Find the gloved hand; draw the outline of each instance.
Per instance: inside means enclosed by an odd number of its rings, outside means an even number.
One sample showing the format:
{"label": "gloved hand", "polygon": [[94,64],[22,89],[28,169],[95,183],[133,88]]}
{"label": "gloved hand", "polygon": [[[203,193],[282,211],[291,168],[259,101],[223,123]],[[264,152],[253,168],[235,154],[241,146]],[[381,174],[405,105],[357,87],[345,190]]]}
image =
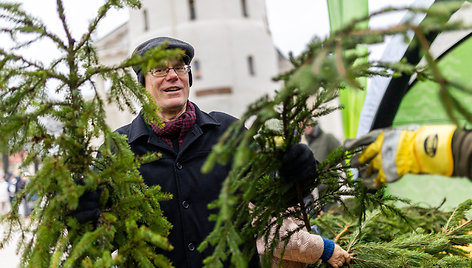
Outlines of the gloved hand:
{"label": "gloved hand", "polygon": [[345,141],[344,148],[349,150],[368,145],[360,153],[351,158],[351,166],[359,169],[360,176],[364,179],[364,183],[370,188],[375,188],[384,183],[394,182],[407,173],[420,173],[437,174],[447,176],[452,176],[454,169],[454,164],[452,148],[452,141],[456,126],[452,125],[420,126],[411,125],[404,128],[388,129],[381,129],[373,131],[358,139],[349,139]]}
{"label": "gloved hand", "polygon": [[317,163],[311,150],[308,146],[304,144],[298,143],[289,148],[284,154],[282,160],[282,165],[279,171],[280,175],[284,180],[288,181],[303,182],[316,179],[316,173]]}
{"label": "gloved hand", "polygon": [[101,193],[101,189],[97,189],[96,191],[84,193],[79,199],[78,206],[76,210],[70,212],[70,216],[74,217],[80,224],[90,221],[97,221],[101,213],[100,208],[100,204],[99,202]]}

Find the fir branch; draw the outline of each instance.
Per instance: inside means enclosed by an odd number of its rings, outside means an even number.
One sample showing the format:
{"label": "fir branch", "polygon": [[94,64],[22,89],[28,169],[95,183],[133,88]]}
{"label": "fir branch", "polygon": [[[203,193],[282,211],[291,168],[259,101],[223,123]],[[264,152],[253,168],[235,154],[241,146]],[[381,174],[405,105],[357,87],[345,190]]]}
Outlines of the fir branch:
{"label": "fir branch", "polygon": [[466,212],[470,210],[472,207],[472,200],[469,199],[460,204],[453,212],[444,227],[443,232],[450,234],[454,234],[455,232],[456,231],[469,224],[470,224],[471,220],[466,220],[468,221],[463,222],[466,217]]}
{"label": "fir branch", "polygon": [[[104,120],[104,102],[98,94],[93,81],[93,75],[82,74],[99,74],[105,77],[119,69],[107,68],[96,73],[93,66],[99,66],[90,33],[84,35],[80,46],[73,40],[69,31],[62,1],[57,0],[57,8],[67,39],[65,44],[55,35],[51,33],[35,18],[30,18],[16,5],[1,4],[1,18],[12,22],[13,26],[2,29],[15,40],[15,34],[34,33],[35,37],[16,45],[20,47],[48,37],[65,54],[46,67],[7,50],[0,50],[0,74],[1,82],[0,129],[3,134],[0,140],[2,147],[8,145],[9,152],[21,151],[27,148],[28,154],[24,165],[41,159],[40,169],[32,178],[19,198],[37,196],[30,225],[25,227],[18,214],[19,201],[15,201],[10,213],[1,219],[8,225],[6,236],[1,241],[7,242],[17,227],[20,231],[19,249],[23,251],[21,262],[23,267],[40,266],[84,266],[117,265],[128,266],[139,263],[163,266],[170,266],[169,260],[155,252],[156,248],[170,249],[167,239],[171,226],[162,214],[159,203],[172,197],[161,192],[159,187],[147,187],[143,182],[138,170],[142,160],[150,161],[157,156],[146,155],[137,160],[124,139],[109,129]],[[96,230],[91,223],[81,225],[68,214],[77,207],[79,197],[86,191],[95,191],[99,185],[101,190],[101,214]],[[142,102],[148,113],[153,110],[152,101],[141,86],[127,73],[123,76],[115,76],[115,84],[120,84],[120,91],[115,93],[115,100],[124,100],[124,105],[131,106],[132,101]],[[155,64],[156,58],[150,55],[142,59],[133,56],[120,66],[122,71],[136,63],[148,66]],[[46,92],[48,83],[53,80],[59,81],[55,91],[64,93],[64,99],[49,99]],[[133,6],[139,5],[139,1],[107,1],[101,10],[103,16],[111,7],[123,7],[123,3]],[[51,133],[41,121],[45,118],[50,118],[62,125],[58,133]],[[91,84],[96,94],[89,101],[83,98],[80,88],[87,83]],[[103,137],[105,149],[98,150],[92,143],[92,139]],[[65,73],[57,67],[64,62],[68,69]],[[114,259],[110,253],[117,248],[122,248]],[[162,58],[168,54],[156,49],[155,53]],[[94,158],[99,150],[104,156],[100,159]],[[138,229],[144,222],[149,229]],[[135,255],[133,250],[141,251],[141,256]],[[100,19],[96,19],[93,28],[97,25]],[[134,95],[136,99],[131,100],[128,96]],[[124,244],[131,249],[125,251]],[[76,182],[82,181],[83,185]]]}
{"label": "fir branch", "polygon": [[62,0],[56,0],[57,13],[59,17],[62,24],[63,29],[66,35],[68,42],[68,47],[73,47],[75,40],[73,39],[71,34],[69,30],[69,26],[67,24],[64,12],[64,8],[63,5]]}
{"label": "fir branch", "polygon": [[[358,225],[373,229],[372,221],[384,215],[396,215],[412,230],[413,223],[409,221],[404,212],[394,206],[390,201],[402,201],[395,197],[383,195],[381,189],[375,194],[370,194],[363,186],[361,180],[354,180],[343,174],[343,170],[335,167],[346,161],[347,155],[342,152],[318,167],[318,178],[302,187],[293,185],[283,186],[278,180],[277,171],[281,162],[273,160],[279,158],[284,150],[299,141],[301,131],[311,117],[324,115],[340,107],[329,107],[324,104],[337,96],[338,90],[344,88],[348,85],[360,88],[354,78],[380,74],[386,76],[402,73],[422,75],[427,74],[432,81],[444,85],[444,80],[430,53],[424,35],[433,31],[445,31],[464,27],[459,24],[446,24],[449,17],[459,6],[457,2],[452,4],[441,5],[441,9],[425,9],[409,8],[384,10],[378,14],[400,10],[407,10],[414,13],[425,13],[436,18],[436,22],[427,21],[416,26],[409,22],[384,29],[370,30],[357,30],[355,24],[372,17],[361,18],[323,41],[316,40],[298,58],[290,57],[295,68],[275,78],[285,82],[273,99],[261,98],[248,107],[240,122],[236,122],[220,140],[204,166],[206,171],[216,162],[224,163],[234,157],[233,168],[247,170],[248,177],[236,176],[232,173],[227,177],[220,200],[213,204],[220,209],[220,215],[211,218],[216,220],[216,227],[211,236],[211,243],[224,247],[223,242],[214,241],[219,235],[225,238],[230,231],[226,222],[230,220],[238,222],[245,219],[252,224],[255,230],[251,234],[258,237],[265,237],[268,250],[275,248],[267,238],[271,229],[279,230],[283,217],[290,217],[282,212],[290,206],[302,207],[302,213],[291,216],[303,220],[305,211],[301,202],[300,188],[308,193],[321,183],[326,184],[328,191],[320,196],[318,200],[309,203],[306,209],[313,214],[322,206],[334,202],[343,202],[342,197],[349,195],[357,196],[359,203],[359,210],[355,213],[358,219]],[[431,71],[405,62],[391,63],[381,61],[356,63],[367,56],[366,52],[353,50],[359,44],[370,44],[384,41],[383,37],[400,33],[404,34],[411,30],[416,31],[416,38],[421,42],[420,50],[426,55]],[[232,208],[234,203],[244,203],[250,200],[257,207],[251,212]],[[279,131],[266,131],[265,123],[269,120],[278,120],[281,126]],[[267,174],[274,174],[274,179],[259,191],[256,187],[257,183],[267,180]],[[354,237],[349,248],[363,240],[367,234],[365,230]],[[368,208],[373,206],[380,210],[374,218],[366,217]],[[239,132],[250,117],[252,118],[249,130],[244,133]],[[306,104],[310,96],[316,96],[312,107]],[[348,229],[340,229],[339,237],[348,235]],[[285,196],[285,202],[273,202],[278,196]],[[243,196],[235,195],[239,191],[247,191],[251,193]],[[270,215],[278,215],[278,220],[270,222]],[[281,239],[286,242],[289,237],[279,238],[276,233],[274,240]],[[281,143],[276,143],[274,136],[280,136]],[[271,200],[274,204],[269,204],[260,197]],[[399,252],[405,256],[410,256],[411,252]],[[228,256],[224,254],[212,258],[222,258]],[[219,228],[225,222],[225,229]],[[256,132],[259,136],[252,140]],[[267,165],[270,160],[273,165]]]}
{"label": "fir branch", "polygon": [[16,45],[13,49],[24,47],[37,41],[41,38],[47,38],[54,42],[59,48],[66,49],[66,48],[61,39],[56,35],[48,31],[46,26],[38,19],[31,15],[26,13],[21,9],[21,5],[13,3],[0,3],[0,10],[4,11],[6,14],[0,15],[0,18],[4,19],[11,22],[14,26],[2,28],[2,32],[6,32],[9,33],[13,40],[16,41],[15,35],[19,33],[25,33],[23,34],[33,33],[37,33],[39,37],[30,41]]}

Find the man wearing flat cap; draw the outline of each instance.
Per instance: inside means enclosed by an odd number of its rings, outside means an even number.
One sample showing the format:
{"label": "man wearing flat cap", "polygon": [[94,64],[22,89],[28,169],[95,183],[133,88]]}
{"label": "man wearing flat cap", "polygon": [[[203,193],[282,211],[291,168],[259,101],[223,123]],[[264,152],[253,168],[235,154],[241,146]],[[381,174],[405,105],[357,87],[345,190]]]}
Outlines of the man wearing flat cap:
{"label": "man wearing flat cap", "polygon": [[[212,254],[212,248],[201,253],[196,249],[214,227],[214,222],[209,221],[209,215],[216,213],[208,208],[208,204],[218,198],[222,184],[231,168],[231,164],[224,166],[216,165],[210,173],[201,174],[201,168],[214,145],[233,122],[238,119],[221,112],[214,112],[208,113],[201,111],[197,105],[189,100],[189,93],[192,82],[192,76],[190,64],[194,55],[194,48],[188,43],[169,37],[158,37],[140,44],[134,52],[141,56],[149,50],[162,45],[167,49],[181,49],[186,53],[181,60],[169,60],[165,66],[158,66],[149,70],[142,70],[139,66],[134,68],[138,81],[145,87],[159,108],[157,114],[164,122],[164,126],[159,126],[145,120],[141,112],[130,124],[117,129],[118,133],[126,135],[131,149],[137,155],[141,155],[151,152],[160,152],[163,156],[156,161],[142,165],[140,171],[145,183],[150,186],[155,185],[161,185],[162,191],[172,194],[173,199],[161,203],[161,209],[173,227],[168,238],[174,249],[170,251],[159,252],[168,257],[175,267],[201,267],[204,259]],[[310,157],[301,158],[295,153],[283,160],[289,165],[313,165],[313,172],[317,166],[310,150],[307,146],[304,150],[310,151]],[[249,267],[259,266],[256,253]],[[77,218],[81,222],[92,220],[91,218]]]}

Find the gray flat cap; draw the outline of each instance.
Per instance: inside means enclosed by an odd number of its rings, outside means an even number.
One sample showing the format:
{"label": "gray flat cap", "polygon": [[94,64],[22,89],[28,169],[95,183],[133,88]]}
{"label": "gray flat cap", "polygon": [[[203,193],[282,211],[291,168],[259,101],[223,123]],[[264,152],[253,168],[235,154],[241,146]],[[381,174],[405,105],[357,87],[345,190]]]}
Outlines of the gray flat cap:
{"label": "gray flat cap", "polygon": [[[144,55],[147,50],[154,48],[163,44],[167,41],[167,49],[174,49],[178,48],[185,51],[185,55],[183,59],[186,64],[190,64],[194,56],[194,48],[189,44],[183,41],[176,39],[168,37],[157,37],[144,42],[136,47],[135,51],[133,52],[140,56]],[[138,81],[144,86],[145,84],[144,76],[142,73],[141,66],[134,66],[133,69],[137,76]],[[189,85],[192,86],[192,74],[190,70],[189,75]]]}

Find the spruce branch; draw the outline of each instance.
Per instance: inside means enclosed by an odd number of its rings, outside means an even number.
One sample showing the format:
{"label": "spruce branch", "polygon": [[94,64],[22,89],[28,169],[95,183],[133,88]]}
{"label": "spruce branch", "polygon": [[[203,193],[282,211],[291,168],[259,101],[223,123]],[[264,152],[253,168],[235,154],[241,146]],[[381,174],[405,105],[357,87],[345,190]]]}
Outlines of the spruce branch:
{"label": "spruce branch", "polygon": [[[460,247],[471,244],[472,237],[469,233],[470,222],[467,218],[467,213],[470,209],[471,200],[466,200],[458,206],[454,212],[441,211],[438,207],[427,208],[414,205],[402,207],[403,219],[384,212],[380,209],[369,206],[369,212],[364,222],[357,226],[358,222],[355,215],[346,214],[345,209],[334,207],[327,213],[321,215],[312,222],[317,224],[323,234],[329,238],[341,238],[336,242],[356,256],[351,261],[351,267],[404,267],[409,265],[423,267],[427,266],[456,265],[470,265],[469,253]],[[360,203],[352,198],[347,205],[350,210],[356,211]],[[350,228],[346,229],[341,221],[349,221],[353,224]],[[457,228],[457,233],[448,232]],[[332,231],[333,226],[338,231]]]}
{"label": "spruce branch", "polygon": [[[9,34],[15,44],[12,50],[0,49],[0,129],[2,133],[0,143],[10,154],[26,150],[27,155],[22,167],[40,160],[40,168],[14,202],[11,212],[1,219],[7,228],[1,243],[7,243],[15,231],[20,233],[18,249],[21,253],[21,267],[71,267],[82,266],[86,267],[113,266],[129,267],[139,265],[169,267],[171,262],[158,252],[172,248],[167,239],[171,226],[164,217],[159,203],[172,197],[162,192],[159,186],[149,187],[145,185],[138,170],[143,162],[156,160],[159,156],[154,154],[135,156],[131,151],[125,139],[110,129],[105,121],[105,101],[98,93],[93,80],[98,75],[105,78],[112,77],[112,99],[131,109],[133,102],[137,100],[150,117],[155,117],[155,105],[143,87],[137,83],[126,69],[137,64],[151,67],[169,55],[181,55],[180,51],[161,52],[162,48],[156,49],[155,54],[142,57],[132,56],[118,68],[101,65],[96,55],[92,33],[110,8],[135,7],[140,1],[107,1],[100,9],[100,13],[78,43],[71,36],[62,0],[58,0],[56,6],[66,37],[65,43],[40,22],[23,11],[19,5],[0,4],[0,18],[12,24],[2,28],[2,32]],[[100,188],[102,214],[95,225],[91,223],[79,224],[69,213],[77,207],[79,196],[88,191],[94,191]],[[44,39],[52,41],[62,54],[48,64],[40,63],[20,55],[16,50]],[[37,198],[29,225],[23,222],[18,212],[20,202],[24,198],[29,199],[33,197]],[[96,94],[88,99],[83,96],[82,90],[89,84]],[[50,98],[51,84],[64,97]],[[17,41],[17,35],[34,34],[26,41]],[[55,130],[48,128],[48,120],[54,120],[59,127]],[[95,140],[103,140],[104,145],[100,149]],[[114,250],[118,250],[117,256],[111,257]],[[98,152],[102,157],[96,158]]]}
{"label": "spruce branch", "polygon": [[[10,27],[6,27],[1,29],[1,31],[7,33],[11,36],[12,40],[18,43],[12,48],[15,50],[30,45],[35,42],[43,38],[47,38],[53,42],[59,48],[65,49],[66,47],[58,35],[55,34],[48,31],[46,25],[39,20],[35,17],[28,14],[22,10],[20,4],[12,3],[0,3],[0,9],[2,12],[0,15],[0,19],[6,20],[8,22],[14,24]],[[34,33],[38,34],[38,37],[29,41],[19,42],[16,37],[19,34],[30,34]]]}
{"label": "spruce branch", "polygon": [[[469,27],[458,23],[447,23],[450,17],[463,3],[439,3],[430,9],[415,8],[387,9],[355,21],[324,40],[314,40],[299,57],[290,56],[290,61],[295,65],[293,69],[273,79],[284,83],[272,99],[265,95],[249,106],[239,122],[235,122],[214,148],[203,168],[206,172],[216,163],[225,163],[234,157],[232,173],[227,177],[220,198],[211,205],[220,209],[220,213],[212,217],[215,222],[215,228],[199,250],[211,245],[219,249],[218,254],[211,257],[213,264],[230,256],[224,252],[228,246],[223,238],[236,230],[243,239],[265,238],[266,254],[270,255],[279,242],[285,245],[290,237],[278,234],[284,219],[290,217],[300,220],[308,228],[307,215],[318,215],[321,207],[333,203],[339,203],[346,208],[345,198],[354,196],[359,204],[355,212],[351,212],[357,219],[357,227],[350,220],[348,229],[345,224],[339,231],[332,230],[336,241],[350,241],[349,249],[358,250],[357,246],[363,245],[365,239],[370,237],[370,229],[376,229],[377,221],[387,215],[403,222],[403,228],[411,232],[414,224],[393,202],[407,201],[384,194],[383,189],[374,194],[367,191],[361,180],[350,177],[346,163],[351,152],[346,152],[341,148],[319,165],[317,171],[318,177],[302,185],[281,181],[278,172],[283,152],[292,145],[299,142],[303,130],[311,118],[325,115],[342,107],[330,107],[325,103],[338,96],[338,92],[348,86],[362,89],[355,79],[377,75],[388,76],[401,74],[420,75],[437,84],[445,91],[447,82],[429,51],[429,45],[425,40],[425,34]],[[419,49],[427,58],[428,68],[402,61],[396,63],[366,60],[367,52],[354,50],[360,44],[375,44],[383,41],[386,36],[406,33],[414,30],[416,41],[420,44]],[[384,245],[380,244],[370,248],[365,256],[359,253],[358,258],[372,263],[375,257],[398,258],[398,265],[411,265],[428,263],[432,259],[423,247],[424,252],[416,253],[396,244]],[[417,26],[410,21],[383,29],[357,29],[356,25],[374,16],[404,9],[416,14],[426,14],[428,19]],[[327,185],[327,190],[315,201],[311,201],[305,206],[301,199],[321,183]],[[237,256],[239,252],[234,252],[231,259],[239,261],[245,256]],[[239,245],[244,248],[253,247],[251,243],[246,242]],[[385,254],[375,253],[372,249],[380,250],[385,246]],[[244,228],[242,222],[249,222],[253,229]],[[346,239],[355,228],[358,232],[350,238]],[[456,108],[451,98],[444,100]],[[293,208],[294,213],[285,213],[288,208]],[[243,133],[245,123],[251,126]],[[276,127],[270,126],[270,122],[278,122]],[[247,209],[249,202],[255,206],[251,209]],[[373,208],[377,209],[377,213],[368,212]],[[447,239],[438,235],[433,239]],[[245,169],[245,174],[237,173]],[[234,204],[244,204],[235,208]],[[315,102],[308,103],[313,97]],[[456,254],[448,247],[450,253]],[[226,223],[233,222],[231,226]]]}

